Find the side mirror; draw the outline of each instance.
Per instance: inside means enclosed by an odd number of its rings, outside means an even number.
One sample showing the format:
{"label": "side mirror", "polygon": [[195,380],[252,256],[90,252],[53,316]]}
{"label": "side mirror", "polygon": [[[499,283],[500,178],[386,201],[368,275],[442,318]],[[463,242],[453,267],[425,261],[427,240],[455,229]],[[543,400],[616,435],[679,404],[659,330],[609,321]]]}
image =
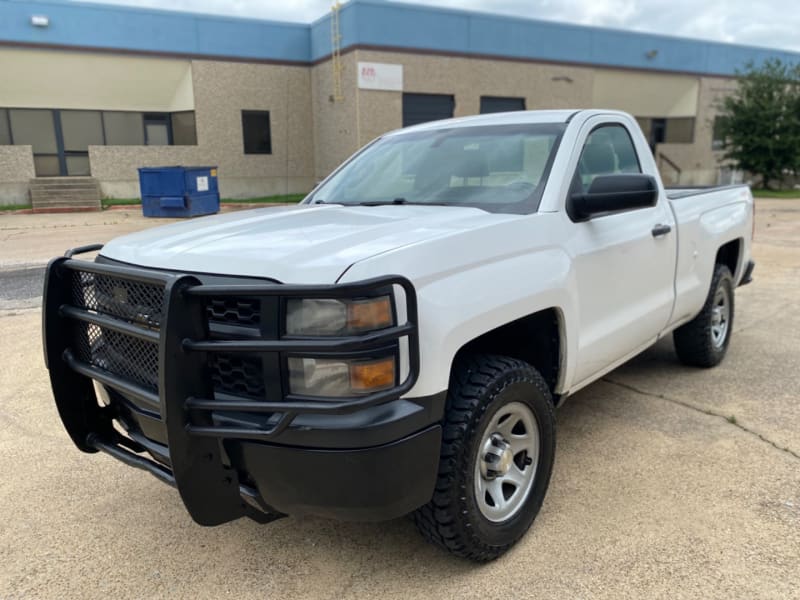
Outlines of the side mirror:
{"label": "side mirror", "polygon": [[598,214],[618,212],[655,206],[658,198],[658,187],[655,179],[651,176],[643,174],[616,174],[596,176],[586,193],[575,193],[570,195],[567,204],[567,212],[574,221],[585,221]]}

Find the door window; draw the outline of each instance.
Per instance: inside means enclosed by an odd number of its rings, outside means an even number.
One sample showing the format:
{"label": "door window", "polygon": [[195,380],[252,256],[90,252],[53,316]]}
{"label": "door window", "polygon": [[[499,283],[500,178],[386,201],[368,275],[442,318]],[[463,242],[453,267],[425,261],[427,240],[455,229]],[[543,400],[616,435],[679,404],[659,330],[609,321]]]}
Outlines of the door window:
{"label": "door window", "polygon": [[170,145],[171,141],[170,137],[169,114],[144,114],[145,136],[145,141],[146,145]]}
{"label": "door window", "polygon": [[34,165],[35,175],[38,177],[44,177],[57,176],[61,175],[61,169],[58,155],[50,155],[34,154]]}
{"label": "door window", "polygon": [[655,151],[656,145],[666,142],[667,122],[666,118],[655,118],[651,120],[651,128],[649,142],[652,150]]}
{"label": "door window", "polygon": [[73,154],[67,154],[65,157],[65,161],[67,173],[68,176],[87,176],[91,175],[90,165],[88,153],[77,153]]}
{"label": "door window", "polygon": [[70,176],[89,176],[90,172],[88,149],[89,145],[104,145],[104,140],[102,119],[100,111],[64,110],[59,112],[63,142],[63,149],[65,157],[66,174]]}
{"label": "door window", "polygon": [[589,135],[582,151],[575,177],[575,185],[577,189],[588,190],[594,178],[598,176],[625,173],[641,173],[641,167],[631,138],[626,128],[620,124],[610,124],[598,127]]}

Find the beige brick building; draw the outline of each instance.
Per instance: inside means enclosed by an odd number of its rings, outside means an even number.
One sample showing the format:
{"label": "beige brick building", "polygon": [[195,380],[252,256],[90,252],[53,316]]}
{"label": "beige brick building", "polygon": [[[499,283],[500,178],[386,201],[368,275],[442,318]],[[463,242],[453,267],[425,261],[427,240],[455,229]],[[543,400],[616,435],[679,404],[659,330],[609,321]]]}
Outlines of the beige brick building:
{"label": "beige brick building", "polygon": [[337,13],[337,24],[327,15],[310,26],[104,6],[92,7],[39,1],[0,0],[0,21],[12,24],[0,31],[0,204],[27,203],[31,184],[48,177],[92,177],[105,197],[138,198],[138,167],[176,165],[218,167],[221,196],[241,198],[305,192],[360,147],[384,132],[426,120],[501,110],[603,107],[634,113],[648,138],[666,182],[679,185],[707,185],[730,179],[714,140],[715,103],[735,86],[733,72],[745,63],[775,56],[790,61],[798,58],[783,52],[682,39],[556,24],[373,0],[352,0]]}

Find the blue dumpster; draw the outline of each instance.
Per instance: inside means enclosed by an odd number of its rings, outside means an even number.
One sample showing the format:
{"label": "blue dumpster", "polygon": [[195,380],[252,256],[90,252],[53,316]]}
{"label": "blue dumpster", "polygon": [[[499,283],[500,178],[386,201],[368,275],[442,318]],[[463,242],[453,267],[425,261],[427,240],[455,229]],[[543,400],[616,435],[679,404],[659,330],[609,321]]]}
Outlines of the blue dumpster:
{"label": "blue dumpster", "polygon": [[147,217],[190,217],[218,213],[220,201],[217,179],[217,167],[195,167],[169,166],[171,167],[138,168],[142,200],[143,214]]}

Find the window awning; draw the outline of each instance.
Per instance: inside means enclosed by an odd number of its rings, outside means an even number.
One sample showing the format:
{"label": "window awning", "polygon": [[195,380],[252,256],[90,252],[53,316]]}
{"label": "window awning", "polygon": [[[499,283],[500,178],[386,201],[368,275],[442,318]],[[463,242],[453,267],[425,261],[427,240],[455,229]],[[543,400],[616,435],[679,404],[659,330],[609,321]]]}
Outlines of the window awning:
{"label": "window awning", "polygon": [[150,111],[155,112],[174,112],[194,109],[191,62],[187,60],[136,57],[85,52],[71,52],[44,50],[0,48],[0,107]]}
{"label": "window awning", "polygon": [[695,117],[697,113],[699,86],[699,79],[695,77],[620,71],[597,71],[594,75],[592,107],[622,110],[640,117]]}

